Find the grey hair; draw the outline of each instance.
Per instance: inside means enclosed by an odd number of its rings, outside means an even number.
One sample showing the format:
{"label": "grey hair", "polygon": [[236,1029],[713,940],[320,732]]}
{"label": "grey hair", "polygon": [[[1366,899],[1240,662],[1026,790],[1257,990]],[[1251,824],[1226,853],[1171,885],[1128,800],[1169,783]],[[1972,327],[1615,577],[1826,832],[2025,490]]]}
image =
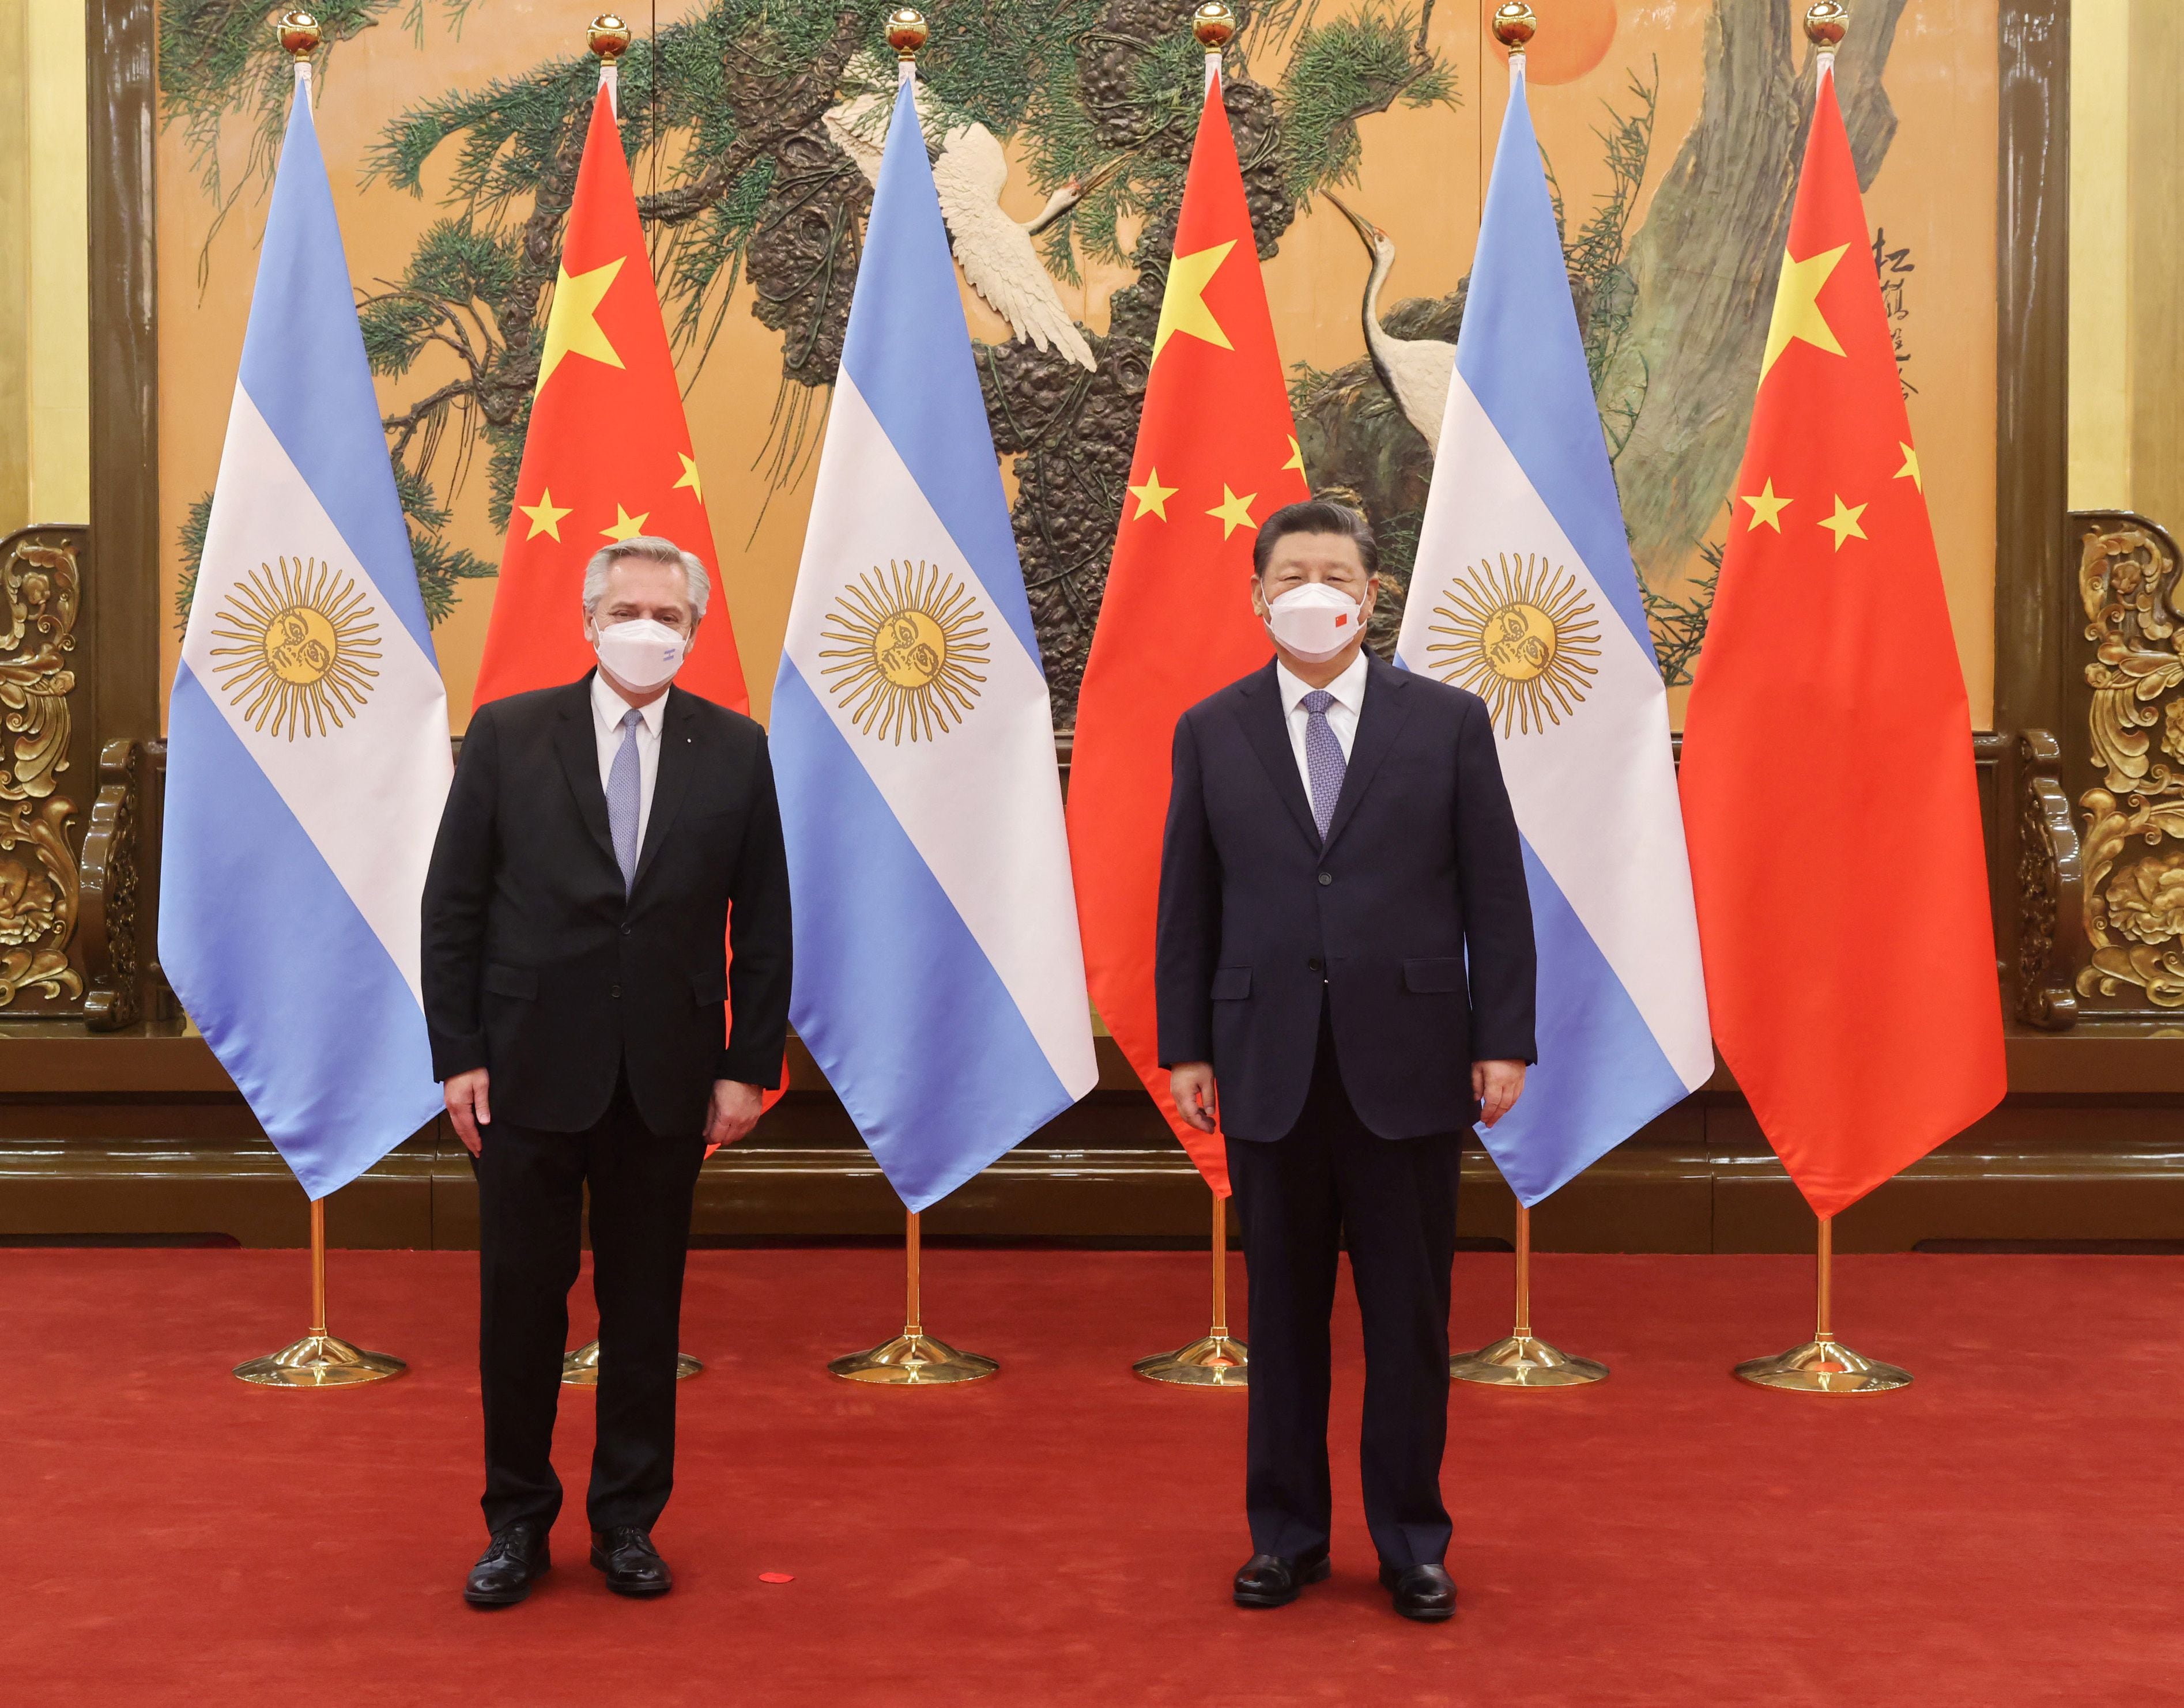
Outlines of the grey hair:
{"label": "grey hair", "polygon": [[596,553],[587,564],[582,583],[582,604],[584,613],[590,617],[605,591],[609,574],[618,561],[633,559],[681,566],[685,575],[694,620],[705,617],[709,598],[709,578],[702,561],[665,537],[639,535],[610,543]]}

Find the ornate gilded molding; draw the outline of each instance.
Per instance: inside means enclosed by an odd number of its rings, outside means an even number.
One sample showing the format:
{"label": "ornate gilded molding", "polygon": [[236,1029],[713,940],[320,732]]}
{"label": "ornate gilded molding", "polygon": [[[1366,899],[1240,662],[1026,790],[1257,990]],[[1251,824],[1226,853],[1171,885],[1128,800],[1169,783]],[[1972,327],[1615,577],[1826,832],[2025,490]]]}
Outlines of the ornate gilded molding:
{"label": "ornate gilded molding", "polygon": [[2084,890],[2081,847],[2066,791],[2059,780],[2063,748],[2053,732],[2036,729],[2022,735],[2018,744],[2021,780],[2019,964],[2019,1010],[2026,1022],[2050,1030],[2065,1030],[2076,1022],[2078,1007],[2070,971],[2083,928]]}
{"label": "ornate gilded molding", "polygon": [[2179,563],[2175,542],[2145,518],[2098,512],[2081,520],[2079,589],[2094,657],[2083,671],[2092,693],[2088,718],[2092,766],[2103,782],[2078,798],[2084,824],[2085,933],[2092,954],[2075,980],[2078,996],[2114,998],[2135,986],[2157,1010],[2184,1008],[2184,648],[2176,602]]}
{"label": "ornate gilded molding", "polygon": [[83,844],[81,865],[81,942],[91,986],[83,1008],[86,1024],[93,1030],[113,1031],[135,1023],[142,1013],[137,941],[138,854],[142,810],[140,778],[142,748],[133,741],[118,739],[106,743],[101,753],[98,789]]}
{"label": "ornate gilded molding", "polygon": [[67,833],[79,815],[75,802],[57,790],[67,769],[71,724],[68,696],[76,685],[70,661],[81,595],[81,530],[39,528],[24,531],[0,542],[0,1010],[28,997],[37,1008],[73,1000],[82,994],[83,982],[69,954],[80,913],[80,880]]}

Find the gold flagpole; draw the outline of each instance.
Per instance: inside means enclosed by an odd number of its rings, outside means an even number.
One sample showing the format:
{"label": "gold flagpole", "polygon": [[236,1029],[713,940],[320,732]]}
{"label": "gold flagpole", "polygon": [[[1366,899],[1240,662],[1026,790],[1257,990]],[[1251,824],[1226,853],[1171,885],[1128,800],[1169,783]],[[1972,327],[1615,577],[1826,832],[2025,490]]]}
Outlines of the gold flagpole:
{"label": "gold flagpole", "polygon": [[1862,1356],[1835,1339],[1831,1321],[1832,1217],[1818,1219],[1816,1294],[1816,1332],[1814,1339],[1779,1355],[1746,1361],[1735,1366],[1735,1376],[1757,1385],[1790,1391],[1838,1394],[1886,1392],[1908,1386],[1914,1378],[1901,1367]]}
{"label": "gold flagpole", "polygon": [[324,1200],[310,1200],[311,1266],[309,1327],[304,1337],[277,1352],[237,1366],[232,1373],[241,1380],[258,1385],[292,1388],[343,1387],[385,1381],[404,1372],[406,1363],[389,1355],[364,1350],[327,1332]]}
{"label": "gold flagpole", "polygon": [[1535,1336],[1532,1331],[1530,1276],[1531,1223],[1529,1209],[1520,1202],[1517,1205],[1515,1234],[1517,1289],[1514,1327],[1511,1334],[1474,1353],[1451,1357],[1449,1371],[1453,1379],[1484,1385],[1548,1388],[1589,1384],[1606,1378],[1609,1369],[1597,1361],[1563,1353]]}
{"label": "gold flagpole", "polygon": [[1133,1364],[1135,1373],[1165,1384],[1241,1388],[1248,1385],[1248,1349],[1228,1333],[1227,1303],[1227,1200],[1212,1193],[1212,1321],[1207,1335],[1174,1351],[1147,1357]]}
{"label": "gold flagpole", "polygon": [[921,1281],[921,1223],[917,1211],[906,1215],[906,1321],[901,1334],[865,1352],[837,1358],[827,1364],[829,1372],[844,1379],[878,1385],[931,1385],[974,1381],[994,1375],[999,1368],[997,1361],[977,1354],[961,1352],[926,1333],[922,1321]]}
{"label": "gold flagpole", "polygon": [[[614,13],[604,13],[593,18],[587,31],[588,46],[600,63],[599,92],[608,99],[618,121],[618,61],[633,42],[633,31],[624,19]],[[576,1387],[596,1387],[599,1379],[599,1345],[596,1338],[564,1355],[561,1384]],[[693,1377],[704,1371],[703,1364],[688,1353],[677,1352],[677,1380]]]}

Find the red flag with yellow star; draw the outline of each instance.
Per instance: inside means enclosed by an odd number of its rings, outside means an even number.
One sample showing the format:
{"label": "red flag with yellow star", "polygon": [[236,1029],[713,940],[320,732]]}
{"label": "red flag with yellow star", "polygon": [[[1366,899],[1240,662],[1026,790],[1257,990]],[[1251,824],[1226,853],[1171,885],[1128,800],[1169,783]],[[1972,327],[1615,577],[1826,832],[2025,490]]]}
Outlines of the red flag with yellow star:
{"label": "red flag with yellow star", "polygon": [[1257,524],[1279,507],[1309,498],[1237,157],[1217,76],[1206,93],[1182,201],[1122,521],[1080,693],[1067,804],[1069,836],[1089,991],[1100,1015],[1214,1191],[1228,1193],[1222,1138],[1192,1128],[1178,1115],[1158,1057],[1154,971],[1159,871],[1175,725],[1188,707],[1267,662],[1273,648],[1248,599],[1252,546]]}
{"label": "red flag with yellow star", "polygon": [[643,232],[609,92],[604,87],[593,109],[546,326],[541,364],[473,704],[579,678],[594,663],[578,614],[584,565],[604,543],[642,534],[666,537],[706,564],[712,596],[677,685],[743,712],[749,702],[718,570],[714,542]]}
{"label": "red flag with yellow star", "polygon": [[[710,588],[708,606],[676,685],[745,714],[749,703],[658,297],[607,81],[604,81],[591,117],[570,214],[473,708],[510,694],[575,682],[596,663],[580,621],[584,565],[603,543],[644,534],[666,537],[705,563]],[[785,1061],[779,1087],[763,1094],[770,1109],[789,1082]]]}
{"label": "red flag with yellow star", "polygon": [[2007,1088],[1998,988],[1967,700],[1857,179],[1828,61],[1825,59],[1716,598],[1687,711],[1680,781],[1710,1011],[1718,1044],[1772,1144],[1816,1213],[1831,1216],[1996,1106]]}

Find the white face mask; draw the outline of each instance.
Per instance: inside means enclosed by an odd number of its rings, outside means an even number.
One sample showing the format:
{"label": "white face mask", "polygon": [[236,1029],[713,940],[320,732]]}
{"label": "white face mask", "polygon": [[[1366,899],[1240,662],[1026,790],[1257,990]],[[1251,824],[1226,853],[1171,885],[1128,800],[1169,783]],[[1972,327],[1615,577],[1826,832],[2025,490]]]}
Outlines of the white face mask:
{"label": "white face mask", "polygon": [[1268,603],[1267,622],[1274,638],[1284,650],[1306,661],[1318,663],[1334,658],[1357,639],[1362,630],[1362,609],[1359,603],[1331,585],[1314,581],[1290,590]]}
{"label": "white face mask", "polygon": [[678,670],[688,648],[685,638],[672,629],[652,619],[640,619],[598,629],[595,632],[595,651],[601,665],[616,681],[641,693],[671,681]]}

